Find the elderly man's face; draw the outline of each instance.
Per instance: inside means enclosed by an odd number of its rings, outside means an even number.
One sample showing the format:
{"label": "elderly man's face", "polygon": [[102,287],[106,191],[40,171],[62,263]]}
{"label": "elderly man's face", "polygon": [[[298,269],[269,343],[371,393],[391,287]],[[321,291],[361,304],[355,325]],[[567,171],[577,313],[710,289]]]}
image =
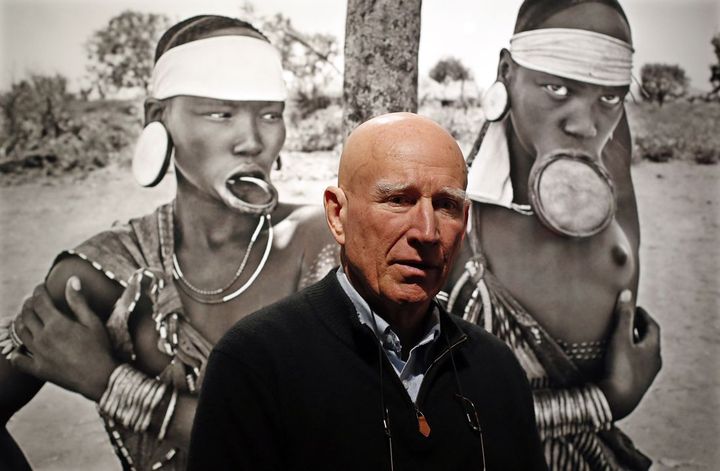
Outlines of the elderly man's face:
{"label": "elderly man's face", "polygon": [[341,216],[344,233],[339,241],[344,247],[344,254],[349,277],[364,293],[381,301],[400,304],[427,302],[441,289],[463,238],[467,214],[467,203],[465,198],[466,172],[461,153],[453,139],[439,128],[424,122],[419,126],[399,126],[373,136],[372,144],[361,148],[361,163],[352,166],[352,173],[340,183],[346,198],[346,204]]}

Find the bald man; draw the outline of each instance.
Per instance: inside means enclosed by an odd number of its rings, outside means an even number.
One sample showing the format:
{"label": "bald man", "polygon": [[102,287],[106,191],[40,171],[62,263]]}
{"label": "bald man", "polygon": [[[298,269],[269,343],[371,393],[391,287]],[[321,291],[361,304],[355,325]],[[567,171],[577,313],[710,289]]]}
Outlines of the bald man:
{"label": "bald man", "polygon": [[190,452],[190,469],[277,470],[418,470],[545,469],[527,378],[508,348],[476,326],[449,316],[434,298],[444,284],[464,236],[469,206],[465,194],[467,175],[463,155],[452,137],[433,121],[407,112],[380,116],[361,125],[348,137],[341,155],[337,187],[328,187],[323,195],[328,225],[341,250],[341,267],[331,271],[321,282],[241,320],[216,346],[210,358],[194,426]]}

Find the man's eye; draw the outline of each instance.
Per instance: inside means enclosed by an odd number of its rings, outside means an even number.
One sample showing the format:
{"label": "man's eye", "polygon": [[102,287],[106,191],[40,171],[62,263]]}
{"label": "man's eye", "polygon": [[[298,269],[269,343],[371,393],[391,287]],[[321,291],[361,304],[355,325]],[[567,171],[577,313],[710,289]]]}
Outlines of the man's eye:
{"label": "man's eye", "polygon": [[568,90],[566,86],[554,84],[547,84],[542,86],[551,93],[556,96],[561,97],[566,97],[568,94]]}
{"label": "man's eye", "polygon": [[601,97],[601,101],[606,104],[611,105],[615,105],[621,102],[621,97],[617,95],[609,94],[608,95],[604,95]]}
{"label": "man's eye", "polygon": [[406,196],[402,195],[393,195],[395,196],[390,196],[387,200],[388,203],[392,205],[398,206],[402,206],[407,205],[412,203],[410,198]]}
{"label": "man's eye", "polygon": [[456,211],[460,207],[459,203],[455,200],[450,198],[445,198],[438,200],[435,204],[436,208],[439,209],[449,211]]}

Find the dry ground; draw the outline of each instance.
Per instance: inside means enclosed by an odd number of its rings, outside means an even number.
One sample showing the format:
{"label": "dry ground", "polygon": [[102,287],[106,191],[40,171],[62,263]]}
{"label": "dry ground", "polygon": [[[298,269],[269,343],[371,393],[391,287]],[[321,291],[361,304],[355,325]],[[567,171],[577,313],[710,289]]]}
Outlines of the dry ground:
{"label": "dry ground", "polygon": [[[655,470],[712,470],[720,463],[718,440],[720,433],[720,303],[720,166],[701,166],[679,161],[665,164],[640,163],[633,168],[643,233],[640,301],[662,324],[664,367],[651,390],[637,410],[621,424],[640,447],[655,459]],[[138,189],[123,170],[105,169],[83,180],[66,179],[51,184],[41,181],[0,189],[0,315],[10,315],[15,312],[22,299],[43,276],[57,251],[71,246],[115,221],[141,214],[169,199],[173,191],[171,179],[167,179],[155,190]],[[11,420],[9,427],[37,470],[119,470],[92,404],[80,397],[47,385],[34,400]],[[286,155],[279,190],[286,199],[319,202],[322,189],[333,177],[334,159],[330,153],[303,157]],[[290,180],[289,175],[302,177],[300,181]]]}

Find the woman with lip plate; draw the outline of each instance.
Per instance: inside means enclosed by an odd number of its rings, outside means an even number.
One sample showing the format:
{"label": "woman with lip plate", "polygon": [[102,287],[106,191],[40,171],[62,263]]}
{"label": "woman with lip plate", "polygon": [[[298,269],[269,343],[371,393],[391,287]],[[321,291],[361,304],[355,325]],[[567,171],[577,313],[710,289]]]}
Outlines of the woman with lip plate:
{"label": "woman with lip plate", "polygon": [[471,221],[466,243],[448,287],[450,311],[482,325],[508,343],[526,371],[533,388],[537,423],[550,469],[586,470],[647,469],[651,462],[612,424],[634,410],[661,368],[658,324],[642,309],[634,306],[639,274],[638,252],[640,237],[636,203],[630,173],[631,141],[623,103],[630,86],[633,50],[629,25],[621,6],[614,0],[526,0],[520,7],[510,47],[500,53],[497,81],[488,90],[482,102],[487,121],[469,158],[468,196],[472,199]]}
{"label": "woman with lip plate", "polygon": [[[282,204],[268,176],[286,137],[283,112],[286,93],[279,54],[259,31],[241,20],[207,15],[187,19],[170,28],[158,42],[149,98],[145,102],[145,126],[137,146],[132,169],[139,182],[148,187],[160,181],[173,155],[177,185],[176,199],[150,214],[99,234],[57,257],[46,279],[13,322],[6,326],[2,348],[11,361],[0,360],[0,419],[2,424],[33,396],[46,379],[94,400],[124,469],[184,469],[191,426],[207,358],[214,343],[240,318],[321,278],[336,262],[335,245],[327,229],[321,207]],[[23,466],[24,458],[3,426],[0,464]],[[53,308],[53,302],[65,315]]]}

